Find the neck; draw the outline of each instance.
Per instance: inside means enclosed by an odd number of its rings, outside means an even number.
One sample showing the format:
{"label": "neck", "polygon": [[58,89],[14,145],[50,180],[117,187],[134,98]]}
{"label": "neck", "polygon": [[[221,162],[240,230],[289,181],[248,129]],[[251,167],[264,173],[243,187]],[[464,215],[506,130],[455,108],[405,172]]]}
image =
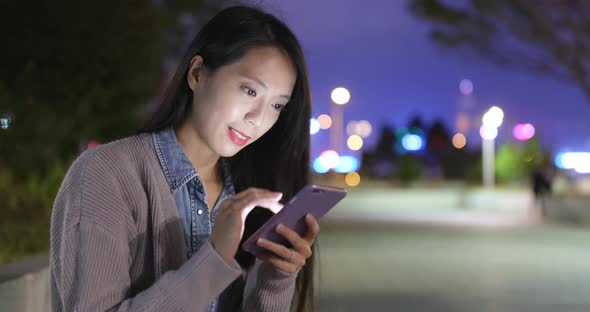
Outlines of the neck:
{"label": "neck", "polygon": [[220,156],[211,150],[203,141],[195,130],[195,129],[184,123],[175,129],[176,136],[185,154],[195,169],[199,174],[200,178],[205,182],[212,182],[218,180],[216,166]]}

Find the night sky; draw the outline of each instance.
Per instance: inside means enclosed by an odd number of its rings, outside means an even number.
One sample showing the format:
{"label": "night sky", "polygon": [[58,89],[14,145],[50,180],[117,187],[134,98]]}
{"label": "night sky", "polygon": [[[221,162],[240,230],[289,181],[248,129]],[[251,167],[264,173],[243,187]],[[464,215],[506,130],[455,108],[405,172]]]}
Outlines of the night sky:
{"label": "night sky", "polygon": [[[519,122],[528,122],[535,126],[542,143],[553,152],[590,150],[590,102],[576,86],[556,81],[547,77],[500,68],[472,54],[442,48],[432,43],[428,35],[429,25],[410,15],[406,8],[406,1],[377,0],[360,2],[356,1],[266,0],[262,6],[285,20],[299,38],[306,55],[311,83],[314,117],[329,112],[331,90],[339,85],[349,89],[352,95],[351,100],[344,108],[345,125],[350,120],[368,119],[374,126],[373,134],[366,140],[363,149],[371,149],[377,141],[380,126],[385,124],[395,127],[405,126],[414,115],[419,114],[427,126],[436,118],[442,118],[453,136],[456,115],[459,111],[468,113],[473,121],[480,122],[482,114],[493,104],[502,107],[505,113],[504,123],[499,130],[499,143],[511,139],[512,127]],[[328,147],[329,133],[323,130],[312,137],[312,157],[316,158],[322,150]],[[474,90],[470,100],[459,93],[459,82],[466,78],[473,81]],[[468,147],[479,148],[481,140],[477,133],[480,123],[467,135]]]}

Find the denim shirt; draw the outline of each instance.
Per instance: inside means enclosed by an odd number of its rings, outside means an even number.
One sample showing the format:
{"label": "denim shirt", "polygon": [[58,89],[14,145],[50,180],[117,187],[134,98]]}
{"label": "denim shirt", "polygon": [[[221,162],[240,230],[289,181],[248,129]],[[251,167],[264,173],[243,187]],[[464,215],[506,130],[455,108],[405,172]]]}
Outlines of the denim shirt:
{"label": "denim shirt", "polygon": [[[223,173],[223,188],[211,215],[210,210],[205,200],[206,196],[205,187],[199,175],[183,151],[178,141],[173,128],[170,127],[152,134],[157,154],[169,186],[176,202],[176,207],[184,228],[187,255],[189,259],[208,240],[220,206],[225,199],[234,195],[234,188],[226,158],[220,158],[220,163]],[[207,312],[216,312],[219,298],[218,297],[208,307]]]}

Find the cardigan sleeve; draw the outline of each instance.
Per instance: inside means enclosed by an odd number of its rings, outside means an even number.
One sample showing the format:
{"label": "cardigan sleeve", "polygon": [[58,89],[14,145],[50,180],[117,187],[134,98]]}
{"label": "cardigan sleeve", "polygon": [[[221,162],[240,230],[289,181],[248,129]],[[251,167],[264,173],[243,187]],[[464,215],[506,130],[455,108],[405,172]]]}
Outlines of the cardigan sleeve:
{"label": "cardigan sleeve", "polygon": [[[148,288],[132,297],[128,295],[130,291],[130,249],[128,241],[129,235],[124,221],[128,210],[121,189],[126,189],[114,176],[109,162],[102,161],[98,162],[78,161],[69,170],[61,186],[52,211],[51,229],[50,266],[51,304],[53,311],[204,311],[210,302],[238,277],[243,273],[238,262],[226,263],[212,247],[210,241],[206,244],[177,270],[167,272]],[[87,155],[84,159],[89,160]]]}
{"label": "cardigan sleeve", "polygon": [[289,312],[294,295],[297,273],[287,273],[280,270],[269,264],[256,259],[254,265],[250,268],[246,274],[246,279],[242,307],[243,312],[258,311],[268,311],[279,312],[284,311]]}

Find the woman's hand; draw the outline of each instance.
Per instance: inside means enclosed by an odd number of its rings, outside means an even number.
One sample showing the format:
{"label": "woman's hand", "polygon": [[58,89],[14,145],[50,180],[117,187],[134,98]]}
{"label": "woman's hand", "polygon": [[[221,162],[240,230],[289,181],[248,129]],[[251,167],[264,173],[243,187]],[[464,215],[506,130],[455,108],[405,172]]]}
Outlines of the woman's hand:
{"label": "woman's hand", "polygon": [[278,269],[288,273],[294,273],[304,266],[307,260],[312,254],[312,246],[319,232],[319,225],[317,221],[311,214],[307,214],[305,219],[308,227],[307,233],[302,237],[297,233],[291,229],[281,224],[277,226],[276,231],[290,242],[293,247],[291,249],[284,246],[265,239],[258,239],[257,245],[270,251],[270,254],[256,254],[256,257],[263,261],[271,264]]}
{"label": "woman's hand", "polygon": [[244,231],[246,217],[254,208],[258,206],[269,209],[276,214],[284,207],[279,201],[282,197],[282,193],[278,193],[256,188],[250,188],[229,198],[222,203],[212,230],[211,237],[212,246],[227,263],[231,262],[236,253]]}

